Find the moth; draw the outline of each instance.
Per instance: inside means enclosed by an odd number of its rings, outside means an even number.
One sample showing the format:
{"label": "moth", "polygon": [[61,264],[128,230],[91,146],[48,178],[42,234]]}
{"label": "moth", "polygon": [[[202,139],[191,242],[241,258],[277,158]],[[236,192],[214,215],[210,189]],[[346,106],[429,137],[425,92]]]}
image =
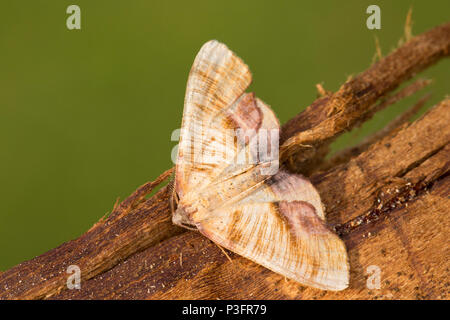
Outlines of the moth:
{"label": "moth", "polygon": [[[217,244],[301,284],[326,290],[344,290],[349,284],[349,264],[345,246],[341,239],[327,227],[320,197],[312,184],[302,175],[290,173],[283,166],[279,167],[277,134],[280,127],[278,120],[271,108],[253,94],[245,92],[252,79],[248,66],[222,43],[212,40],[203,45],[195,59],[188,78],[175,172],[174,194],[177,207],[172,216],[173,224],[196,230]],[[264,146],[267,152],[260,152]]]}

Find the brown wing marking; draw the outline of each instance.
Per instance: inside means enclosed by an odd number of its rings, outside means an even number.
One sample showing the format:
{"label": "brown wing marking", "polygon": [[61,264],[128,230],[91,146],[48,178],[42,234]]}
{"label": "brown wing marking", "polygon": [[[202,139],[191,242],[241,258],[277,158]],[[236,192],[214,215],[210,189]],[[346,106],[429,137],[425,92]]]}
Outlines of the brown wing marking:
{"label": "brown wing marking", "polygon": [[233,122],[234,128],[240,128],[244,130],[253,130],[258,131],[262,124],[263,115],[262,111],[257,105],[254,93],[248,93],[243,95],[240,99],[239,103],[237,103],[235,108],[230,108],[227,112],[229,119]]}
{"label": "brown wing marking", "polygon": [[266,202],[295,201],[303,201],[309,203],[314,207],[317,214],[320,219],[325,220],[324,212],[319,193],[316,190],[309,180],[302,175],[288,172],[285,168],[281,168],[275,175],[271,177],[252,194],[239,203]]}
{"label": "brown wing marking", "polygon": [[319,217],[318,209],[322,210],[319,197],[313,186],[303,177],[282,171],[277,176],[264,182],[264,186],[234,205],[225,206],[219,209],[193,216],[198,220],[194,222],[201,233],[220,245],[233,251],[271,270],[303,284],[327,290],[342,290],[348,286],[349,276],[349,265],[345,245],[325,224],[323,217]]}

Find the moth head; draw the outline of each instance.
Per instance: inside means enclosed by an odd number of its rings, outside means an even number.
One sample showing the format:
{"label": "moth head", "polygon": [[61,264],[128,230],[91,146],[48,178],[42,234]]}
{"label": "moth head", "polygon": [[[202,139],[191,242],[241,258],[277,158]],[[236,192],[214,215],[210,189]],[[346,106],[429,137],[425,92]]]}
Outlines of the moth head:
{"label": "moth head", "polygon": [[192,223],[189,217],[189,215],[186,211],[184,206],[179,206],[172,216],[172,222],[176,225],[192,230],[197,230],[196,226]]}

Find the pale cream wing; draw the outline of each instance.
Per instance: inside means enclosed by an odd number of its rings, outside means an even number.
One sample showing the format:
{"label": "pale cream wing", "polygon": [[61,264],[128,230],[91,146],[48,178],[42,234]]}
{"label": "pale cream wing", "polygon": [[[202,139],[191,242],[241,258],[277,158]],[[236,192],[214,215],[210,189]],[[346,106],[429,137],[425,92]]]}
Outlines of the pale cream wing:
{"label": "pale cream wing", "polygon": [[180,139],[178,147],[178,157],[176,167],[176,190],[180,197],[190,190],[197,187],[199,183],[205,184],[219,174],[235,156],[233,148],[230,148],[231,135],[235,125],[225,113],[226,109],[231,107],[242,95],[251,82],[251,75],[247,65],[224,45],[216,41],[209,41],[201,49],[196,57],[188,78]]}
{"label": "pale cream wing", "polygon": [[[268,179],[278,170],[279,130],[279,123],[271,108],[255,97],[251,92],[239,98],[231,107],[225,110],[224,117],[220,116],[216,117],[215,121],[223,121],[233,128],[231,135],[238,131],[236,135],[238,138],[232,147],[228,146],[222,150],[227,150],[229,154],[235,154],[233,158],[226,162],[227,166],[221,170],[214,171],[215,176],[204,176],[196,186],[181,196],[179,207],[195,207],[197,199],[204,199],[202,206],[209,211],[220,207],[227,203],[235,203],[258,188],[264,180]],[[217,136],[215,140],[208,143],[208,147],[218,147]],[[200,171],[201,163],[195,167],[195,171]],[[197,179],[200,175],[196,173],[191,179]],[[211,149],[211,153],[216,152]]]}
{"label": "pale cream wing", "polygon": [[[343,290],[348,286],[349,278],[349,265],[345,246],[341,239],[328,228],[318,213],[321,208],[312,205],[304,194],[296,193],[296,187],[303,192],[311,186],[304,178],[295,175],[279,180],[265,181],[266,185],[236,205],[225,206],[211,212],[206,212],[193,215],[196,226],[200,232],[216,243],[257,263],[262,265],[275,272],[306,285],[327,290]],[[315,196],[315,191],[308,191]],[[288,173],[283,172],[280,177]],[[315,202],[316,198],[309,200]]]}

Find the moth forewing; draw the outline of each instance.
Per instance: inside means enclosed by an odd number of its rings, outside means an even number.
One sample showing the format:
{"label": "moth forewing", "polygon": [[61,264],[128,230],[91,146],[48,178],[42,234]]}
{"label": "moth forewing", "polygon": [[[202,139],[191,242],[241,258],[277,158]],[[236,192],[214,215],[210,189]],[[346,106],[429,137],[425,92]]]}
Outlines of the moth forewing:
{"label": "moth forewing", "polygon": [[[251,82],[251,75],[247,66],[223,44],[216,41],[208,41],[201,49],[195,59],[189,75],[186,91],[180,140],[176,168],[176,191],[182,197],[188,190],[196,187],[200,184],[204,185],[220,174],[227,165],[226,159],[206,166],[199,161],[192,161],[192,159],[202,159],[201,148],[206,142],[211,144],[212,140],[205,140],[205,133],[215,129],[222,131],[228,122],[224,110],[230,107],[244,92]],[[220,141],[216,140],[216,149],[220,145]],[[233,152],[233,148],[227,148],[228,152]],[[234,154],[230,154],[229,158],[234,158]]]}

